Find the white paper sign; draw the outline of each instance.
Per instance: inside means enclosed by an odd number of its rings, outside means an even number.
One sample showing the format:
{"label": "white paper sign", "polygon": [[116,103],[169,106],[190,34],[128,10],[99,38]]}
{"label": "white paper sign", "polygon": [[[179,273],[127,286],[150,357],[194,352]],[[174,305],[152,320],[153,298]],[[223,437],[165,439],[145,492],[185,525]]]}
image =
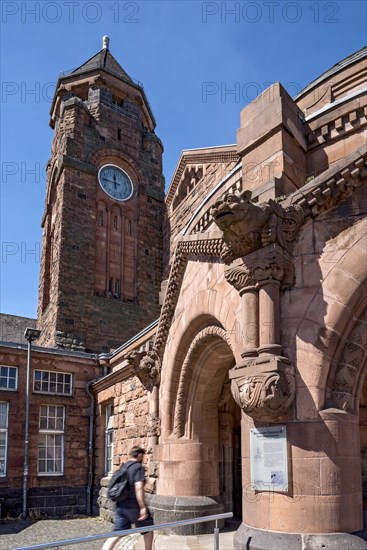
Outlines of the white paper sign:
{"label": "white paper sign", "polygon": [[250,430],[250,452],[251,474],[251,490],[267,491],[288,492],[288,475],[287,452],[286,426],[274,426],[276,427],[259,428]]}

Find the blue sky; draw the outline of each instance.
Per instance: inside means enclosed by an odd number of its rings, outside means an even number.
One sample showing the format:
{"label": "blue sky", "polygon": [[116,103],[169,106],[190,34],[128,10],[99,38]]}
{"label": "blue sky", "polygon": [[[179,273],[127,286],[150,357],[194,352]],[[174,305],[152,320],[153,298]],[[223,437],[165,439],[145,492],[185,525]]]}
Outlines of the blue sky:
{"label": "blue sky", "polygon": [[102,48],[102,35],[110,36],[110,51],[130,75],[143,82],[157,122],[156,132],[165,144],[164,169],[167,187],[182,149],[235,143],[241,109],[272,83],[279,80],[293,96],[310,82],[337,62],[366,44],[366,3],[362,1],[220,1],[78,1],[74,0],[12,1],[2,0],[1,7],[1,215],[0,312],[36,317],[42,221],[45,193],[44,167],[49,157],[53,133],[48,125],[51,100],[59,73],[79,66]]}

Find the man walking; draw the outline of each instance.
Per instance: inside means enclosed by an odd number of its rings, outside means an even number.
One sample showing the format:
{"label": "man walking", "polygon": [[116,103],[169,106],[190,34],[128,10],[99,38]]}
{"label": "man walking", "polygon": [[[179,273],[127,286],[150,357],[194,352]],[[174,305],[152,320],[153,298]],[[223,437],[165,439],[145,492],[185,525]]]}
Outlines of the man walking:
{"label": "man walking", "polygon": [[[135,446],[131,450],[129,454],[131,458],[126,463],[129,486],[129,495],[121,503],[117,501],[114,516],[115,531],[130,529],[133,523],[137,527],[147,527],[153,525],[153,519],[145,503],[144,490],[144,470],[142,463],[145,452],[143,448]],[[152,550],[153,535],[153,531],[144,532],[144,540],[145,550]],[[115,537],[106,540],[101,550],[112,550],[119,537]]]}

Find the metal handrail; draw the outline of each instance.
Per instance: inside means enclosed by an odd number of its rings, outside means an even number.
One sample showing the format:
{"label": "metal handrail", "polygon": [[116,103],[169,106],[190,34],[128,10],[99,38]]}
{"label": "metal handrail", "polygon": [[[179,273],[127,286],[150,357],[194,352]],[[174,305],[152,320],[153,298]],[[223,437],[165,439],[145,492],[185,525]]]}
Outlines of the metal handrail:
{"label": "metal handrail", "polygon": [[219,533],[218,520],[234,517],[232,512],[225,513],[184,520],[145,527],[136,528],[120,531],[116,531],[83,537],[79,538],[56,541],[34,545],[14,548],[13,550],[38,550],[58,547],[59,546],[66,546],[74,544],[85,543],[96,540],[125,536],[132,534],[150,531],[156,531],[176,527],[211,521],[215,521],[214,536],[214,550],[219,550]]}

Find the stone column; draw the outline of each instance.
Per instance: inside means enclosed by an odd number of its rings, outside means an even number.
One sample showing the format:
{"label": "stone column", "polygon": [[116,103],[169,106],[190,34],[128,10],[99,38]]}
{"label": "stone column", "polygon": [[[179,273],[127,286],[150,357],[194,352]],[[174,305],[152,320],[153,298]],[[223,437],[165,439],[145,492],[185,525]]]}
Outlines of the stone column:
{"label": "stone column", "polygon": [[255,286],[256,282],[250,275],[248,270],[245,267],[240,266],[230,268],[225,271],[225,278],[230,284],[236,288],[242,298],[240,323],[241,327],[241,335],[244,341],[244,349],[240,356],[244,357],[255,357],[258,355],[259,337],[259,309],[258,292]]}
{"label": "stone column", "polygon": [[258,282],[259,294],[259,346],[258,351],[259,355],[280,355],[282,350],[280,343],[280,299],[279,295],[280,285],[280,281],[271,279]]}

